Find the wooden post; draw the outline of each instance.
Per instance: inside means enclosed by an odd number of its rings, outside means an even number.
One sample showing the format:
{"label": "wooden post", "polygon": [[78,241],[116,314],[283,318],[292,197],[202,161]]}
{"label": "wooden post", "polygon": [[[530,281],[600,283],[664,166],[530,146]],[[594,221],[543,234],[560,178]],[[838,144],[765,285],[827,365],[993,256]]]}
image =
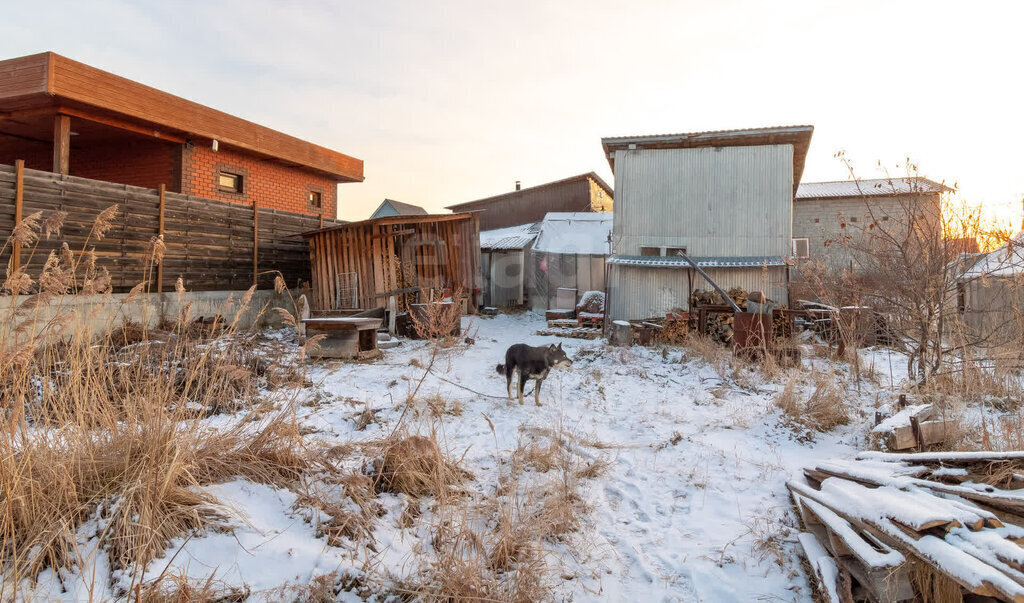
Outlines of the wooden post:
{"label": "wooden post", "polygon": [[258,206],[255,198],[253,201],[253,285],[258,284],[258,238],[259,234],[258,219]]}
{"label": "wooden post", "polygon": [[[14,225],[17,226],[22,221],[23,209],[24,181],[24,160],[19,159],[15,161],[15,206]],[[20,243],[14,242],[12,249],[12,273],[17,272],[20,267]]]}
{"label": "wooden post", "polygon": [[[158,236],[163,239],[165,228],[165,184],[160,184],[158,189],[159,195],[158,231]],[[163,260],[157,265],[157,286],[156,291],[162,294],[163,274]],[[163,242],[166,246],[166,241]]]}
{"label": "wooden post", "polygon": [[70,116],[59,114],[55,116],[53,139],[53,172],[65,175],[69,175],[70,135]]}

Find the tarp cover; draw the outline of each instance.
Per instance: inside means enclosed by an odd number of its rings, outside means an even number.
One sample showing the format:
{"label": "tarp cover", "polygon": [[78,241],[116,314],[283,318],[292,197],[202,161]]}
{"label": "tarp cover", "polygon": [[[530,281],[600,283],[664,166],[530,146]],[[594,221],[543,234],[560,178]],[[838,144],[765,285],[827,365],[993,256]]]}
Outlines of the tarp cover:
{"label": "tarp cover", "polygon": [[610,251],[610,243],[612,230],[613,214],[609,212],[552,212],[547,214],[541,224],[540,231],[534,244],[533,250],[548,253],[590,255],[608,255]]}

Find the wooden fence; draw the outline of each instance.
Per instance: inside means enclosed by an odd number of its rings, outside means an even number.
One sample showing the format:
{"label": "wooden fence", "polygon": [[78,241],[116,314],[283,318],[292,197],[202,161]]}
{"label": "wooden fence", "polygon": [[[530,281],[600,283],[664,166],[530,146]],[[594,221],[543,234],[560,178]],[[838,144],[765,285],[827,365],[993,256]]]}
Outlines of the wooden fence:
{"label": "wooden fence", "polygon": [[[67,212],[60,235],[40,240],[37,246],[15,250],[14,264],[28,267],[29,274],[37,275],[51,250],[58,249],[65,241],[76,253],[86,247],[95,248],[98,263],[109,270],[115,291],[126,291],[146,279],[151,237],[162,234],[166,249],[161,267],[147,278],[153,283],[151,290],[171,291],[180,276],[188,291],[248,289],[258,274],[260,287],[272,286],[273,271],[281,271],[290,287],[310,279],[309,246],[299,233],[344,222],[307,215],[88,179],[23,168],[20,162],[14,166],[0,165],[0,246],[7,240],[17,222],[41,210],[44,219],[54,211]],[[89,237],[99,212],[115,204],[119,207],[113,226],[101,241]],[[12,246],[8,244],[0,256],[0,266],[11,266]]]}

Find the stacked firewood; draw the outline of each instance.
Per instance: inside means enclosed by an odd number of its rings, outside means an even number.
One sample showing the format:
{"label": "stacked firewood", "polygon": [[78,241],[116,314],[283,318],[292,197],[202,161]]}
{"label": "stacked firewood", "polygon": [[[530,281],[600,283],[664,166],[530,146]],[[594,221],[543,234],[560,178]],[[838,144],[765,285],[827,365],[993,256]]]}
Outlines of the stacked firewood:
{"label": "stacked firewood", "polygon": [[804,469],[804,479],[787,483],[804,528],[799,538],[817,581],[823,599],[829,601],[960,601],[965,596],[983,597],[1024,602],[1024,452],[961,452],[900,454],[864,452],[855,460],[831,460]]}
{"label": "stacked firewood", "polygon": [[[734,333],[733,324],[733,312],[727,312],[723,313],[718,312],[708,315],[707,336],[712,340],[727,345],[731,345]],[[721,294],[714,290],[706,290],[698,289],[693,291],[690,298],[691,315],[691,323],[699,319],[698,309],[703,305],[727,305],[726,301]],[[738,286],[727,291],[729,296],[741,309],[745,309],[747,297],[747,292]],[[696,324],[691,325],[696,328]]]}

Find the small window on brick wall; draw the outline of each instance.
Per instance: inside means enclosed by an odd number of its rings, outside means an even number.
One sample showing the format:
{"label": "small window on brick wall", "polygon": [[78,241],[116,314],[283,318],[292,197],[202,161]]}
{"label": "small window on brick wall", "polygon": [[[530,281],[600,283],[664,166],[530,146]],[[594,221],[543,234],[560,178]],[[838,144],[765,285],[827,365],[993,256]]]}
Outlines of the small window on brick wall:
{"label": "small window on brick wall", "polygon": [[322,193],[317,191],[309,191],[307,194],[307,199],[310,206],[318,209],[322,208]]}
{"label": "small window on brick wall", "polygon": [[661,256],[661,247],[641,247],[641,256]]}
{"label": "small window on brick wall", "polygon": [[220,171],[218,174],[218,187],[221,191],[233,193],[243,193],[243,175],[224,171]]}

